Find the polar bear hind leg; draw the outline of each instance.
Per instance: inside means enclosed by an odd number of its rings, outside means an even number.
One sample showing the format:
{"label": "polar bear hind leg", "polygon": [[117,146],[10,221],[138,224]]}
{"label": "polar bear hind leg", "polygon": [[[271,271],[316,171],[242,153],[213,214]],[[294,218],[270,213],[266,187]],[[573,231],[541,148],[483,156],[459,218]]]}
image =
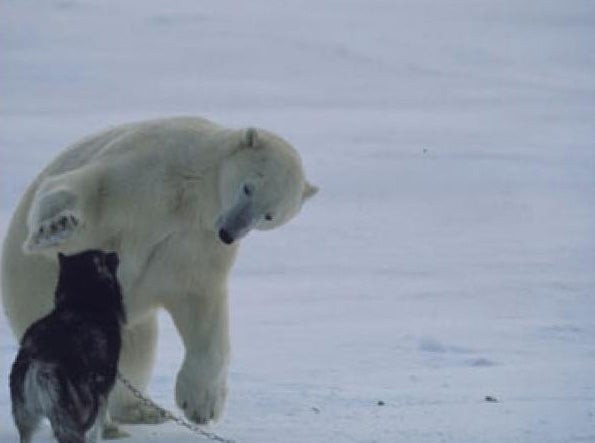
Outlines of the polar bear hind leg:
{"label": "polar bear hind leg", "polygon": [[92,173],[89,167],[46,178],[40,185],[34,196],[27,218],[28,235],[23,245],[24,251],[28,253],[40,252],[46,250],[52,250],[64,244],[85,226],[84,208],[80,206],[84,201],[92,198],[96,200],[97,184],[97,174]]}
{"label": "polar bear hind leg", "polygon": [[[130,328],[126,327],[122,331],[122,347],[119,364],[119,371],[125,377],[137,388],[144,393],[149,383],[154,362],[158,331],[157,315],[153,314],[143,321]],[[116,421],[122,423],[134,423],[156,424],[165,421],[156,410],[144,404],[138,399],[124,386],[119,381],[110,395],[109,404],[110,415]]]}
{"label": "polar bear hind leg", "polygon": [[33,222],[30,228],[30,234],[24,245],[26,251],[31,252],[59,245],[72,236],[76,229],[80,224],[80,217],[70,210],[63,210],[49,217]]}

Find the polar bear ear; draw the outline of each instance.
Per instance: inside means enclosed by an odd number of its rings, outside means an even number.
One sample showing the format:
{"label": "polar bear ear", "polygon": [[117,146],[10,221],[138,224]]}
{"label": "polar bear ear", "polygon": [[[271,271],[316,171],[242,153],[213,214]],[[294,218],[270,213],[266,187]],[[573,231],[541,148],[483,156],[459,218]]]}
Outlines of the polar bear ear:
{"label": "polar bear ear", "polygon": [[319,188],[307,182],[305,182],[304,188],[302,196],[302,201],[305,201],[315,195],[319,190]]}
{"label": "polar bear ear", "polygon": [[254,128],[248,128],[244,130],[244,131],[242,143],[244,147],[254,148],[258,146],[259,143],[257,130]]}

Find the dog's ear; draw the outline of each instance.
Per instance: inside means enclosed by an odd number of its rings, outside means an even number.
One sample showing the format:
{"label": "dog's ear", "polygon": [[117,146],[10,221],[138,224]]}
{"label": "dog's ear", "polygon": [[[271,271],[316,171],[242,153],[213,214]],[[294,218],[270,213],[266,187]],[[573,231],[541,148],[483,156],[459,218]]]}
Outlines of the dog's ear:
{"label": "dog's ear", "polygon": [[105,259],[107,265],[110,271],[115,275],[119,264],[119,258],[116,252],[110,252],[106,254]]}
{"label": "dog's ear", "polygon": [[61,266],[64,262],[67,256],[60,252],[58,252],[57,256],[58,256],[59,263]]}

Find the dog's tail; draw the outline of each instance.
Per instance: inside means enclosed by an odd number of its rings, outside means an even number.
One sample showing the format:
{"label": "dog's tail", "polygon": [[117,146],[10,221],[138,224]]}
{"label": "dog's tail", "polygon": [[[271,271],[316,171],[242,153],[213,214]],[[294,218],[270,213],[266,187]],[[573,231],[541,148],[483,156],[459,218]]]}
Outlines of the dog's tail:
{"label": "dog's tail", "polygon": [[56,364],[44,362],[33,362],[30,366],[24,380],[24,394],[30,405],[37,409],[41,414],[49,418],[55,417],[59,421],[66,419],[74,421],[83,428],[89,428],[95,418],[98,406],[87,383],[77,383]]}
{"label": "dog's tail", "polygon": [[23,383],[23,393],[27,403],[33,408],[44,415],[48,417],[54,405],[58,404],[60,399],[59,386],[60,385],[57,374],[57,366],[49,363],[33,361],[30,365],[24,378]]}

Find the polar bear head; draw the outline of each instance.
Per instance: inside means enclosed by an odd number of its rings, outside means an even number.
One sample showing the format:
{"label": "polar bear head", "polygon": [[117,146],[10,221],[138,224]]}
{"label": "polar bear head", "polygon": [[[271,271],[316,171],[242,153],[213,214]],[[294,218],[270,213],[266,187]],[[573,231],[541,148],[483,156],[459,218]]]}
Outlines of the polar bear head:
{"label": "polar bear head", "polygon": [[217,218],[215,229],[222,242],[230,244],[246,235],[251,229],[268,230],[283,225],[298,213],[304,201],[316,193],[317,189],[305,180],[301,159],[293,147],[276,135],[264,130],[250,128],[237,132],[236,147],[223,164],[220,172],[219,181],[220,212]]}

